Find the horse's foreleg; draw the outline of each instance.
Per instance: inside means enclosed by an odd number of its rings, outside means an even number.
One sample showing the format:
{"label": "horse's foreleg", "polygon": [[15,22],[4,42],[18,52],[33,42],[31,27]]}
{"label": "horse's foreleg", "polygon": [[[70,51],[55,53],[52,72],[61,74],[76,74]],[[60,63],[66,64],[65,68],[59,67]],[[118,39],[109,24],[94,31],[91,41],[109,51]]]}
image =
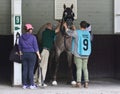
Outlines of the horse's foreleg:
{"label": "horse's foreleg", "polygon": [[55,85],[57,85],[57,73],[59,66],[59,60],[60,54],[56,53],[55,60],[55,65],[54,69],[53,80],[52,84]]}

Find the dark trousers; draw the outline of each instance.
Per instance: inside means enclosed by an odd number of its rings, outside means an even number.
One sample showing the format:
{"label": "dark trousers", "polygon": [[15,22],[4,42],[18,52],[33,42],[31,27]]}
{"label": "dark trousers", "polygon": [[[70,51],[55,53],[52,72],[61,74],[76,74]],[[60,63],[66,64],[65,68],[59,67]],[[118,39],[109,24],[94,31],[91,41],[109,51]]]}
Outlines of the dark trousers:
{"label": "dark trousers", "polygon": [[22,66],[23,64],[22,69],[23,67],[22,74],[22,79],[23,85],[34,85],[33,76],[34,78],[34,69],[36,61],[36,54],[32,52],[24,52],[22,56]]}

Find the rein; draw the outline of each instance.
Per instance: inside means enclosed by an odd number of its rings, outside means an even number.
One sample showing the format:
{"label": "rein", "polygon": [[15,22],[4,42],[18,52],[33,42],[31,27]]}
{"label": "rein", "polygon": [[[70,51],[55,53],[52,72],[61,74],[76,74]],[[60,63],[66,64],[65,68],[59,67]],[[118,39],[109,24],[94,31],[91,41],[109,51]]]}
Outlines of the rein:
{"label": "rein", "polygon": [[[71,49],[69,46],[71,45],[71,43],[67,43],[67,42],[71,42],[72,41],[72,37],[71,36],[67,35],[66,31],[65,31],[65,27],[63,25],[65,21],[67,23],[67,25],[71,25],[71,21],[73,21],[75,19],[73,18],[74,17],[74,14],[73,15],[72,14],[70,15],[71,12],[70,9],[72,10],[73,9],[73,5],[72,4],[70,8],[66,8],[66,6],[64,5],[64,11],[62,16],[62,21],[61,20],[60,31],[63,37],[64,37],[64,45],[66,50],[67,49],[69,51]],[[66,12],[70,12],[70,13],[65,14]],[[69,28],[72,27],[70,26]],[[67,10],[66,9],[67,9]],[[72,16],[73,16],[73,17]],[[69,44],[70,44],[70,45]]]}
{"label": "rein", "polygon": [[65,28],[63,27],[64,19],[62,17],[61,27],[60,25],[61,30],[60,28],[62,34],[64,38],[64,45],[66,50],[70,51],[70,48],[67,47],[67,41],[65,40],[68,40],[72,37],[68,35],[67,35],[65,31]]}

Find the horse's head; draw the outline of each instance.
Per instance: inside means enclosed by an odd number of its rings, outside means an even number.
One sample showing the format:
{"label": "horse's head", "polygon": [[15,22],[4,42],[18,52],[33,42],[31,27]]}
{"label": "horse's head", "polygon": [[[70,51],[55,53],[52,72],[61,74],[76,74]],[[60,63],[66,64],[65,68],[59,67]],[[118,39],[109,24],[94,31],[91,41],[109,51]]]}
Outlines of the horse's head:
{"label": "horse's head", "polygon": [[66,22],[69,29],[70,28],[71,29],[72,24],[73,26],[74,16],[75,16],[73,10],[73,5],[72,3],[71,7],[66,7],[65,3],[64,5],[64,9],[63,13],[62,22],[60,28],[61,33],[62,31],[62,35],[66,34],[65,31],[65,27],[64,29],[63,23]]}
{"label": "horse's head", "polygon": [[74,17],[74,13],[72,9],[73,9],[73,5],[72,3],[71,7],[66,7],[65,3],[64,5],[64,9],[63,16],[62,20],[67,23],[67,24],[69,28],[72,24],[73,26]]}

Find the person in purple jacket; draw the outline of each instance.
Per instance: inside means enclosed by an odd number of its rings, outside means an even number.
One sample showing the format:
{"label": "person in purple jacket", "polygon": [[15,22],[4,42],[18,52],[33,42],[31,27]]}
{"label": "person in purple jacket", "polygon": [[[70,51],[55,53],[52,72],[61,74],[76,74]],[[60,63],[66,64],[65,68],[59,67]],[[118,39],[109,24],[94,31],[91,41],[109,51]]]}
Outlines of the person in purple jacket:
{"label": "person in purple jacket", "polygon": [[[38,55],[38,59],[42,60],[41,59],[41,57],[39,53],[39,50],[36,37],[32,34],[33,30],[33,26],[30,24],[25,24],[24,30],[25,28],[25,33],[21,35],[20,39],[19,40],[19,49],[21,57],[22,63],[22,68],[23,66],[22,73],[22,79],[23,89],[25,89],[29,87],[30,89],[34,89],[37,87],[34,85],[33,76],[34,78],[34,74],[33,71],[34,73],[34,68],[36,61]],[[36,55],[37,53],[37,57]]]}

